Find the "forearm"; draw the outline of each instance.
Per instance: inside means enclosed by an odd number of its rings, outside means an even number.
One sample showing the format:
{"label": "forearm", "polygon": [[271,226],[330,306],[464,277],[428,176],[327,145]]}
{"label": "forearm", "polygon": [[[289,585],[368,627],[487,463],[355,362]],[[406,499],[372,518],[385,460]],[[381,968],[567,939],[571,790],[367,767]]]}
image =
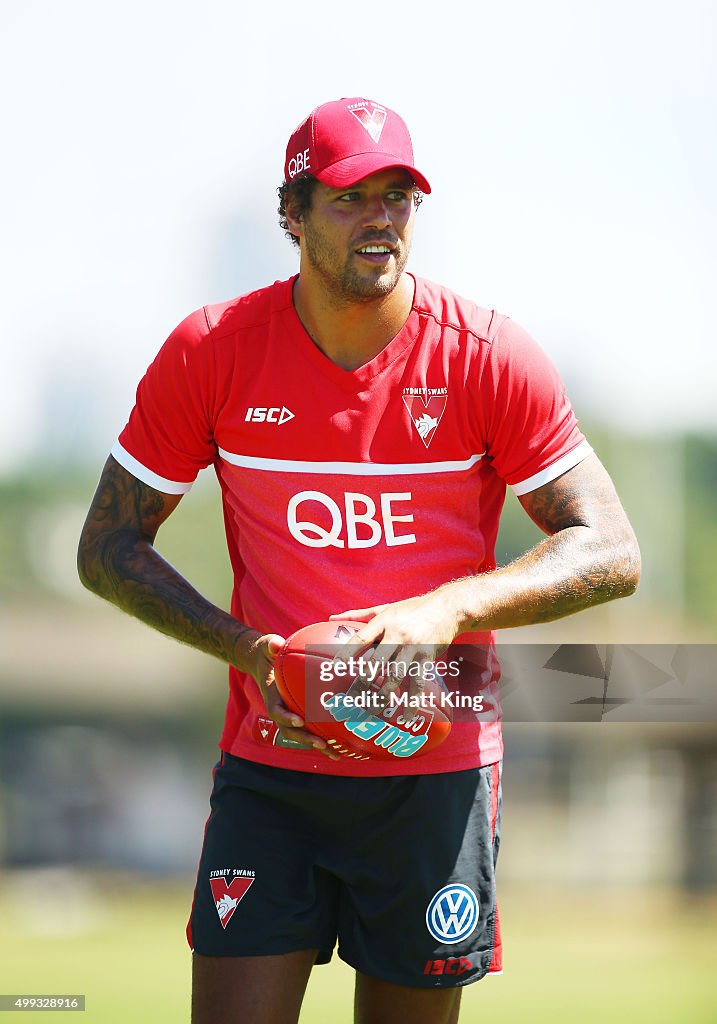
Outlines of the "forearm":
{"label": "forearm", "polygon": [[207,600],[175,569],[161,557],[149,541],[129,531],[108,536],[85,540],[80,547],[78,567],[82,582],[90,590],[161,632],[244,670],[249,671],[248,658],[252,644],[259,634]]}
{"label": "forearm", "polygon": [[346,641],[339,655],[344,659],[379,642],[394,652],[444,650],[458,635],[547,622],[635,592],[640,574],[640,555],[637,540],[606,472],[594,455],[563,475],[518,499],[547,537],[540,544],[505,567],[449,582],[428,593],[385,605],[346,610],[331,617],[357,618],[366,623]]}
{"label": "forearm", "polygon": [[546,538],[534,548],[506,566],[491,572],[454,581],[441,588],[445,597],[454,607],[461,632],[500,629],[552,621],[602,603],[634,593],[639,577],[640,559],[638,545],[628,525],[617,540],[614,535],[608,545],[587,526],[573,526]]}

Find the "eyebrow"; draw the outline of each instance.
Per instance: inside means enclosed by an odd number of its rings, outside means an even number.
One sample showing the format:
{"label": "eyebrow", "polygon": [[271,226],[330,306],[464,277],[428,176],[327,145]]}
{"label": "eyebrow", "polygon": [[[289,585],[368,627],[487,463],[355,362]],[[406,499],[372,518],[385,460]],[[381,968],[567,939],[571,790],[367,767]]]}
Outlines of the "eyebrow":
{"label": "eyebrow", "polygon": [[[418,188],[412,178],[408,174],[408,180],[394,180],[389,182],[385,185],[385,189],[406,191]],[[340,194],[365,188],[365,183],[363,180],[356,183],[339,188],[329,188],[331,194]]]}

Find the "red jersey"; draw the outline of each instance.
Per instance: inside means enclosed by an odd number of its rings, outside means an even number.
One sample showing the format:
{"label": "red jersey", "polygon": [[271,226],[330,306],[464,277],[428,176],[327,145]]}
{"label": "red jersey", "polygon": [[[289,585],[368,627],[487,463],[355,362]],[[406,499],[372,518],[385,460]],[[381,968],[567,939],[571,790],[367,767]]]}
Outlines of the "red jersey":
{"label": "red jersey", "polygon": [[[530,336],[509,318],[479,307],[435,284],[416,278],[413,307],[403,328],[372,360],[351,372],[338,367],[310,340],[291,302],[293,278],[226,303],[195,311],[173,331],[139,385],[136,405],[111,454],[125,469],[160,492],[188,492],[199,470],[213,463],[222,489],[228,547],[235,578],[231,613],[256,630],[284,635],[343,610],[400,600],[431,590],[450,580],[495,569],[494,546],[507,483],[521,495],[559,476],[590,454],[555,368]],[[464,769],[496,762],[502,755],[500,722],[461,722],[442,745],[419,759],[388,762],[333,761],[313,751],[280,746],[254,679],[230,667],[228,705],[220,749],[264,764],[342,775],[420,774]],[[489,642],[491,634],[472,634],[458,639]],[[497,671],[489,667],[485,686],[495,682]]]}

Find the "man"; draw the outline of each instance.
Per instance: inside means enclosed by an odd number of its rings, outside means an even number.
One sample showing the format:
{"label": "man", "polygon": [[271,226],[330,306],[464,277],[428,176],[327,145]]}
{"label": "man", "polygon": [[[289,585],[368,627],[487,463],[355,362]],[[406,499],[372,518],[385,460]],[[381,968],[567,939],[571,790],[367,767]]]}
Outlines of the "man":
{"label": "man", "polygon": [[[639,550],[610,479],[582,436],[555,368],[517,324],[405,272],[418,202],[431,186],[415,166],[409,132],[396,112],[359,97],[321,104],[294,132],[287,149],[280,209],[283,225],[300,247],[299,276],[188,317],[170,336],[139,386],[135,408],[106,465],[80,541],[79,570],[85,585],[162,631],[230,664],[230,697],[188,934],[193,950],[193,1024],[296,1022],[313,963],[327,961],[338,936],[340,955],[356,968],[356,1021],[456,1024],[462,986],[502,967],[493,871],[499,839],[501,738],[499,722],[462,722],[442,745],[408,764],[343,760],[281,703],[273,679],[273,663],[286,635],[305,624],[345,615],[365,623],[343,648],[344,655],[380,644],[385,655],[421,658],[457,640],[489,643],[492,630],[554,619],[634,591],[639,577]],[[213,606],[155,552],[154,537],[202,468],[213,463],[222,488],[228,544],[235,578],[231,615]],[[514,563],[496,570],[493,551],[506,482],[548,537]]]}

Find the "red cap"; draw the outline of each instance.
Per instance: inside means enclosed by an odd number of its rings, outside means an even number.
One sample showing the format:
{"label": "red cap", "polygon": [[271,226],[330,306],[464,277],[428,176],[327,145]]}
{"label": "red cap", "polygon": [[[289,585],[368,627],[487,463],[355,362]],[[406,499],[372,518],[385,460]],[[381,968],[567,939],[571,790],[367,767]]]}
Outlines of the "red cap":
{"label": "red cap", "polygon": [[413,149],[407,126],[397,113],[384,106],[364,98],[346,98],[321,104],[303,121],[291,136],[287,148],[284,172],[287,182],[306,172],[332,188],[340,188],[351,185],[373,173],[391,167],[403,167],[410,173],[419,189],[425,193],[432,192],[428,181],[413,165]]}

